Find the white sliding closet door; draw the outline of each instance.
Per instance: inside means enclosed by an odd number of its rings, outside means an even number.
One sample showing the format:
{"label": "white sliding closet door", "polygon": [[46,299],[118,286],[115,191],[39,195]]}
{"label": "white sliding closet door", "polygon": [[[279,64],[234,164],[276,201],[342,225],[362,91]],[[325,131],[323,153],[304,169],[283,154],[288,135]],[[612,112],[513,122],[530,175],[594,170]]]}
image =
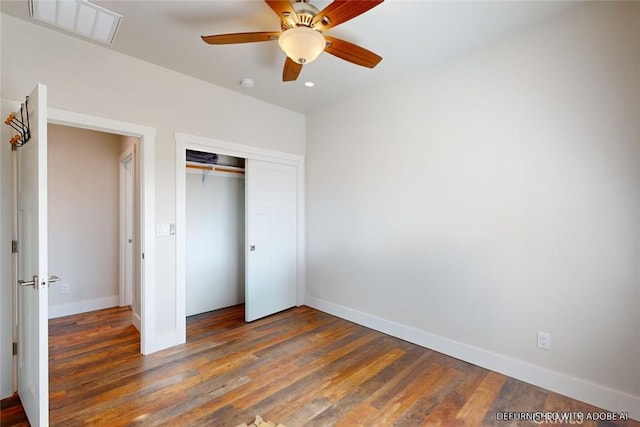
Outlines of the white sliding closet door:
{"label": "white sliding closet door", "polygon": [[283,164],[247,159],[246,164],[246,248],[245,315],[246,321],[252,321],[294,306],[296,302],[296,236],[297,232],[296,217],[296,175],[297,171],[294,165]]}

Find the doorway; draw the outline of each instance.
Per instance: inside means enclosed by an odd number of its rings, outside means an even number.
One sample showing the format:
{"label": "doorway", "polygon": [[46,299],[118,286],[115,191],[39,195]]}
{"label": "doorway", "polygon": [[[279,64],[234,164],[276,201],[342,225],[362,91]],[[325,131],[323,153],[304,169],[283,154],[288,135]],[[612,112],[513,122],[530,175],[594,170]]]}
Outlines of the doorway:
{"label": "doorway", "polygon": [[137,198],[140,207],[139,211],[140,231],[140,246],[138,254],[141,258],[139,277],[140,277],[140,350],[142,354],[149,354],[168,346],[158,335],[155,323],[156,290],[154,286],[156,273],[155,250],[155,169],[154,165],[155,157],[155,129],[146,126],[52,108],[48,108],[48,123],[112,133],[139,138],[139,161],[140,191]]}
{"label": "doorway", "polygon": [[[47,329],[49,284],[60,280],[48,272],[47,165],[47,124],[58,124],[87,129],[116,131],[139,137],[142,154],[143,172],[141,199],[141,212],[153,202],[154,155],[153,144],[155,133],[154,129],[87,115],[47,108],[46,86],[39,83],[19,108],[28,110],[30,128],[19,137],[23,145],[30,141],[21,151],[12,150],[13,189],[12,194],[14,214],[13,219],[13,285],[18,297],[13,299],[13,313],[18,332],[14,334],[14,350],[17,342],[21,351],[14,351],[14,372],[18,373],[16,387],[21,397],[26,398],[25,409],[35,424],[46,424],[48,409],[48,362]],[[153,210],[147,215],[141,215],[144,246],[149,248],[148,259],[149,274],[145,274],[144,265],[141,276],[143,285],[147,285],[147,279],[154,279],[155,255],[150,232],[154,219]],[[151,329],[144,321],[140,337],[142,352],[152,351],[159,340],[152,334],[145,339],[145,331]],[[149,304],[145,304],[145,286],[143,286],[142,307],[147,309]],[[18,281],[18,277],[31,275],[34,280]],[[152,300],[155,295],[146,293]]]}
{"label": "doorway", "polygon": [[140,310],[139,293],[139,283],[140,259],[133,256],[135,247],[140,240],[135,201],[140,189],[136,189],[137,176],[134,156],[140,139],[115,134],[71,127],[48,124],[48,180],[49,263],[51,271],[55,271],[63,280],[52,285],[49,294],[49,318],[55,318],[119,306],[131,306],[133,318],[139,319],[134,324],[139,328]]}

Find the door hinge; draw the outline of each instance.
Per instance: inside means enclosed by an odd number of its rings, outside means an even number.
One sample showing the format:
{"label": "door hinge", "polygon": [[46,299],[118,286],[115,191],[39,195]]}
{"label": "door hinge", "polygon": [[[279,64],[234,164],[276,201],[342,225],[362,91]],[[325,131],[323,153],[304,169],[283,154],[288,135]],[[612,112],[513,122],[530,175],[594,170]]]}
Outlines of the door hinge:
{"label": "door hinge", "polygon": [[12,348],[12,352],[13,356],[16,356],[18,353],[18,344],[17,342],[13,342]]}
{"label": "door hinge", "polygon": [[12,247],[12,253],[17,254],[18,252],[18,241],[16,240],[12,240],[11,249]]}

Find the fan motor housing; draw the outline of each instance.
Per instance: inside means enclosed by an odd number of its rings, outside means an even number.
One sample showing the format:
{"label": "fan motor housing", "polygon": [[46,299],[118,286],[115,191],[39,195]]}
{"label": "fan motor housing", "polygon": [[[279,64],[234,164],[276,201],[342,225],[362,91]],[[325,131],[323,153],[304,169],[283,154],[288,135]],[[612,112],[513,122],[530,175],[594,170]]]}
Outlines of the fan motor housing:
{"label": "fan motor housing", "polygon": [[310,3],[306,1],[300,1],[293,4],[294,9],[296,12],[298,19],[297,25],[302,25],[306,26],[311,27],[312,21],[315,16],[319,13],[319,9]]}

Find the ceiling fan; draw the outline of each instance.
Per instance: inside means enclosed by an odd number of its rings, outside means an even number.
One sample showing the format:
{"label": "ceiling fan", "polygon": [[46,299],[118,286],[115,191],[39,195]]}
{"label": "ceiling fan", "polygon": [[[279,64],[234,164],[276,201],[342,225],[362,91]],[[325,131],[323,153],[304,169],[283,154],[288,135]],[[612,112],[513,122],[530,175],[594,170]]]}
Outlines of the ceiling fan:
{"label": "ceiling fan", "polygon": [[321,11],[306,0],[296,0],[293,4],[288,0],[264,0],[278,16],[281,20],[281,32],[251,32],[201,36],[206,43],[214,45],[260,42],[278,40],[279,45],[287,55],[283,71],[283,81],[295,81],[298,77],[304,64],[308,64],[314,60],[324,51],[344,60],[364,67],[373,68],[382,60],[380,56],[364,48],[344,40],[322,34],[326,31],[366,12],[385,0],[335,0]]}

